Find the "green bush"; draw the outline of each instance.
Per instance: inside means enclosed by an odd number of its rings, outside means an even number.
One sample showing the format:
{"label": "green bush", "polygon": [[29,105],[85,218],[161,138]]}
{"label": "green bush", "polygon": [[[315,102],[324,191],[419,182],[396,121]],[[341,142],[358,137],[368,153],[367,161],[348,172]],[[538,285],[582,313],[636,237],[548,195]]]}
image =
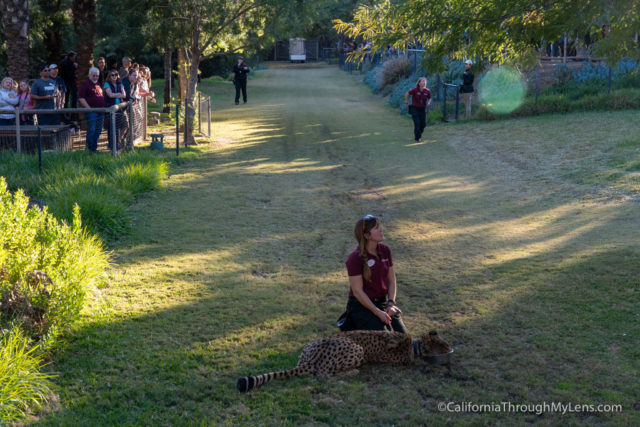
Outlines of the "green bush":
{"label": "green bush", "polygon": [[501,116],[490,112],[482,105],[474,117],[483,120],[494,120],[500,117],[522,117],[550,113],[561,113],[579,111],[604,110],[633,109],[640,109],[640,89],[621,89],[610,92],[612,94],[602,93],[597,93],[583,96],[577,99],[571,99],[566,96],[558,94],[539,95],[537,103],[534,96],[527,97],[521,106],[511,113]]}
{"label": "green bush", "polygon": [[378,83],[378,87],[381,89],[385,87],[396,83],[404,78],[407,78],[411,73],[411,62],[406,56],[399,56],[387,60],[383,63]]}
{"label": "green bush", "polygon": [[416,86],[417,77],[414,74],[398,82],[395,86],[389,98],[389,102],[392,106],[400,109],[401,114],[407,114],[407,109],[404,103],[404,97],[407,91],[411,89]]}
{"label": "green bush", "polygon": [[12,191],[22,188],[28,195],[44,202],[49,206],[49,211],[57,217],[70,222],[73,217],[73,207],[76,203],[80,208],[85,226],[88,230],[103,237],[113,239],[128,231],[130,224],[127,208],[135,198],[146,192],[159,188],[167,175],[168,164],[161,155],[145,150],[124,153],[115,159],[107,155],[90,156],[81,152],[66,152],[46,153],[43,157],[43,174],[37,174],[37,158],[32,155],[20,155],[10,152],[0,153],[0,175],[5,176]]}
{"label": "green bush", "polygon": [[[78,317],[88,290],[99,284],[108,265],[108,259],[101,242],[82,228],[79,208],[73,209],[71,225],[59,221],[48,212],[48,208],[27,208],[28,200],[21,190],[12,195],[7,189],[4,178],[0,177],[0,292],[2,304],[0,308],[0,321],[2,325],[18,325],[39,341],[43,348],[51,347],[68,326]],[[34,271],[44,272],[50,281],[37,280],[33,276]]]}
{"label": "green bush", "polygon": [[40,372],[44,364],[41,354],[37,353],[37,347],[30,347],[28,338],[17,328],[0,331],[0,426],[18,421],[24,418],[28,410],[39,406],[48,399],[52,392],[51,375]]}

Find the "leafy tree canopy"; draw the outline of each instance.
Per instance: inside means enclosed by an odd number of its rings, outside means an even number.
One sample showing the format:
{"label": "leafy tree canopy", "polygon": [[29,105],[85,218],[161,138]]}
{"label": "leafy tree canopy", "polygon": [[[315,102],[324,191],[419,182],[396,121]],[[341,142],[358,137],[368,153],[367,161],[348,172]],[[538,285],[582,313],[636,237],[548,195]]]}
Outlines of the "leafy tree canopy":
{"label": "leafy tree canopy", "polygon": [[[389,45],[402,50],[412,45],[425,47],[428,54],[424,59],[429,69],[441,69],[443,58],[451,57],[455,59],[476,58],[496,63],[510,63],[514,65],[532,65],[539,54],[539,47],[544,40],[558,42],[564,34],[573,37],[585,38],[588,33],[593,43],[593,52],[613,61],[623,56],[638,56],[637,33],[640,29],[640,0],[379,0],[372,3],[360,5],[355,12],[353,20],[349,22],[338,19],[334,21],[336,30],[352,38],[361,38],[371,42],[374,51],[382,49]],[[358,57],[363,52],[356,52],[353,56]]]}

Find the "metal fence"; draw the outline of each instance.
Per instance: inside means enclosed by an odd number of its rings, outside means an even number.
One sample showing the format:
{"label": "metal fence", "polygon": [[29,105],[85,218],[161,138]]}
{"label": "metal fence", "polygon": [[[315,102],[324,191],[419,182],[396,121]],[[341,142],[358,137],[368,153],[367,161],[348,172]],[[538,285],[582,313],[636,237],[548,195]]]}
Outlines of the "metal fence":
{"label": "metal fence", "polygon": [[344,71],[348,72],[352,75],[355,71],[360,74],[364,74],[368,72],[374,68],[378,65],[383,61],[383,55],[379,53],[372,54],[366,54],[361,61],[351,59],[347,53],[341,53],[338,58],[338,66]]}
{"label": "metal fence", "polygon": [[198,92],[197,101],[198,128],[199,133],[203,134],[210,138],[211,135],[211,100],[210,96],[202,94],[201,92]]}
{"label": "metal fence", "polygon": [[1,110],[0,114],[10,114],[14,116],[14,124],[9,126],[0,126],[0,150],[13,150],[19,153],[34,153],[38,151],[81,149],[85,147],[88,125],[86,114],[91,113],[97,113],[102,120],[102,125],[99,129],[98,149],[102,151],[109,151],[115,156],[124,149],[131,149],[137,143],[147,138],[147,104],[146,99],[136,102],[124,102],[118,105],[107,108],[43,109],[27,109]]}

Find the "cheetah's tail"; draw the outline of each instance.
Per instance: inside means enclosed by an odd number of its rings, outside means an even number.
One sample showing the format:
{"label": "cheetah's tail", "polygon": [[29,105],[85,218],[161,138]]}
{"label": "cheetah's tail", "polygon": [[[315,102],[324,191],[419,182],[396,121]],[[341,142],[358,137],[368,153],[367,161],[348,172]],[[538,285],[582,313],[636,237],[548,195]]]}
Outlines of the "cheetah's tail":
{"label": "cheetah's tail", "polygon": [[287,378],[293,376],[298,376],[305,375],[301,367],[297,367],[292,369],[276,372],[272,372],[259,375],[242,377],[237,380],[236,385],[238,391],[243,392],[249,391],[275,379]]}

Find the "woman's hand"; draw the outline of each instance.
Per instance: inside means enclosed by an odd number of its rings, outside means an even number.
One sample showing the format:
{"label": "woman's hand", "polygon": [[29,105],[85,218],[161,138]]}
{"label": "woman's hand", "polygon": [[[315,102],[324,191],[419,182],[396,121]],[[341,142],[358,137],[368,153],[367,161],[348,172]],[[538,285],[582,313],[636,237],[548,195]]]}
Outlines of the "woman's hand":
{"label": "woman's hand", "polygon": [[398,311],[398,309],[393,305],[389,305],[385,310],[388,315],[389,316],[391,317],[395,315]]}
{"label": "woman's hand", "polygon": [[387,312],[380,310],[379,309],[376,313],[377,317],[385,324],[390,324],[391,322],[391,318]]}

